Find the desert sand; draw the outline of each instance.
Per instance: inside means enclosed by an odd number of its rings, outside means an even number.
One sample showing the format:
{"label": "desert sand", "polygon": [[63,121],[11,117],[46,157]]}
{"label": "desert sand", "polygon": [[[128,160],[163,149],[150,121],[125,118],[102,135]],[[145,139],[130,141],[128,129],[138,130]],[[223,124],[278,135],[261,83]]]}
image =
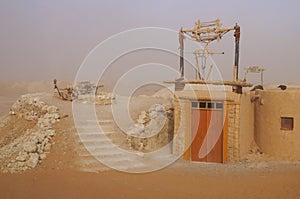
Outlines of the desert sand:
{"label": "desert sand", "polygon": [[[115,171],[104,166],[95,172],[86,170],[87,165],[81,164],[81,157],[77,154],[80,147],[76,140],[78,136],[73,122],[71,102],[63,101],[52,96],[53,88],[52,83],[10,83],[0,84],[0,115],[2,119],[8,116],[9,109],[12,105],[22,94],[31,93],[41,93],[41,99],[48,104],[57,106],[62,113],[69,115],[53,125],[57,133],[53,140],[53,145],[45,160],[35,168],[21,173],[0,173],[0,198],[298,198],[300,193],[300,160],[279,160],[268,157],[261,156],[235,163],[225,164],[217,164],[189,162],[183,160],[179,160],[167,167],[158,171],[142,174],[133,174]],[[1,147],[6,144],[2,142],[9,132],[18,133],[18,129],[27,128],[25,123],[16,123],[7,128],[0,130]],[[138,112],[143,108],[144,98],[137,98],[135,103],[139,105],[134,111]],[[99,106],[99,110],[109,116],[107,106]],[[155,103],[155,99],[148,102]]]}

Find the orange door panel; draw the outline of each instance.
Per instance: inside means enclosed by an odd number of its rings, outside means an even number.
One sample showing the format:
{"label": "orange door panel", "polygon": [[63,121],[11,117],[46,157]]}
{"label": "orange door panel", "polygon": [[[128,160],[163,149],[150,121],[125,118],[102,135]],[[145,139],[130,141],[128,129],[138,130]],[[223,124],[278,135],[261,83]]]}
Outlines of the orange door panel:
{"label": "orange door panel", "polygon": [[193,140],[191,146],[191,160],[193,161],[212,162],[223,163],[223,110],[203,109],[192,109],[192,138]]}

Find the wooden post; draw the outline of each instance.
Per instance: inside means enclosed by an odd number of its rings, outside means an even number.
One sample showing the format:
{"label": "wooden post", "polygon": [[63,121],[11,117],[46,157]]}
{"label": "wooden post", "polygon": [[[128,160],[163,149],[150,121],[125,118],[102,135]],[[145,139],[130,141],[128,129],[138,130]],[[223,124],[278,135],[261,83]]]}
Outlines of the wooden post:
{"label": "wooden post", "polygon": [[179,45],[180,51],[180,68],[181,78],[185,77],[184,76],[184,51],[183,53],[184,49],[184,34],[182,30],[182,27],[179,32],[179,41],[180,47]]}
{"label": "wooden post", "polygon": [[235,39],[235,56],[234,71],[235,75],[234,76],[234,81],[237,81],[239,77],[238,78],[239,64],[239,48],[240,32],[240,26],[237,25],[234,27],[235,31],[234,35]]}
{"label": "wooden post", "polygon": [[[239,77],[238,75],[239,71],[239,48],[240,32],[240,26],[239,26],[236,24],[234,28],[235,32],[234,31],[235,43],[235,53],[234,70],[233,68],[234,72],[234,81],[238,81]],[[241,94],[242,92],[242,87],[240,86],[233,86],[233,92]]]}

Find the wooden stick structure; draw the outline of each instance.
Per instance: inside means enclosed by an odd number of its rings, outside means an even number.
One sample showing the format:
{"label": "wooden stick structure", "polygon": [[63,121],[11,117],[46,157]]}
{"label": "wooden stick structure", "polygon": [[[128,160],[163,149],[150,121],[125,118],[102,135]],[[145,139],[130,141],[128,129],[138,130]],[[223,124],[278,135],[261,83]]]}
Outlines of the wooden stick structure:
{"label": "wooden stick structure", "polygon": [[[253,84],[241,81],[230,81],[212,80],[181,80],[180,83],[185,84],[207,84],[218,85],[233,86],[250,87],[254,86],[253,85]],[[173,84],[179,82],[175,80],[165,80],[164,83],[169,84]]]}
{"label": "wooden stick structure", "polygon": [[[230,81],[230,83],[233,87],[233,92],[240,93],[242,92],[242,87],[249,85],[239,80],[238,74],[239,72],[239,52],[240,30],[240,26],[236,24],[235,27],[223,28],[221,23],[219,19],[208,22],[203,22],[199,20],[195,22],[195,26],[191,29],[185,29],[181,28],[179,31],[179,38],[180,60],[180,73],[181,75],[177,82],[183,80],[184,76],[184,38],[187,37],[197,42],[203,43],[207,44],[204,50],[206,50],[209,43],[216,40],[219,41],[227,33],[234,30],[235,44],[235,54],[233,72],[233,81]],[[182,81],[187,83],[209,83],[214,84],[215,81],[208,81],[203,79],[205,78],[201,76],[197,55],[195,52],[197,66],[196,73],[196,80]],[[202,58],[206,60],[206,58],[203,54]],[[222,84],[226,83],[226,81],[222,81]]]}

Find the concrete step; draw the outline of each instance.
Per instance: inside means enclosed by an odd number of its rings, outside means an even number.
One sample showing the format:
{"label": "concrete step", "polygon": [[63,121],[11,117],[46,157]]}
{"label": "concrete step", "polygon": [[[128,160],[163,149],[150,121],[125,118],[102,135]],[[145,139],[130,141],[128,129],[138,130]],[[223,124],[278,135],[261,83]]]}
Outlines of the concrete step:
{"label": "concrete step", "polygon": [[87,120],[89,119],[85,120],[84,118],[80,118],[76,120],[76,125],[79,126],[95,126],[102,125],[100,126],[112,125],[114,124],[113,120]]}
{"label": "concrete step", "polygon": [[141,162],[136,162],[131,159],[129,159],[125,157],[121,157],[117,158],[109,158],[111,159],[103,158],[99,159],[104,161],[102,162],[96,159],[86,159],[82,161],[82,164],[86,166],[84,167],[88,167],[91,172],[94,171],[98,171],[100,168],[102,171],[104,165],[108,167],[121,170],[125,170],[139,168],[146,168],[144,167],[148,166]]}
{"label": "concrete step", "polygon": [[90,138],[92,137],[80,137],[80,139],[78,141],[79,144],[84,144],[84,146],[99,146],[103,144],[106,145],[107,143],[107,145],[111,144],[112,146],[112,143],[110,139],[108,137],[104,136],[99,136],[95,138],[94,137]]}
{"label": "concrete step", "polygon": [[88,128],[77,128],[79,133],[96,133],[98,134],[103,133],[105,134],[107,132],[115,132],[114,129],[115,128],[109,127],[102,128],[102,126],[100,130],[100,128],[92,128],[86,127]]}
{"label": "concrete step", "polygon": [[[134,154],[129,154],[118,148],[119,147],[113,143],[120,143],[124,142],[124,136],[118,132],[116,132],[113,120],[106,119],[98,120],[86,120],[82,117],[78,124],[77,128],[79,137],[78,140],[79,145],[78,152],[80,157],[79,164],[82,171],[89,172],[98,172],[110,169],[109,167],[116,169],[121,170],[143,169],[147,165],[142,161],[136,161],[140,159]],[[101,127],[101,132],[98,125],[102,126]],[[109,166],[105,166],[106,163]],[[104,163],[100,162],[103,161]]]}
{"label": "concrete step", "polygon": [[108,124],[98,124],[100,125],[96,124],[80,124],[75,127],[78,129],[92,129],[99,130],[100,128],[103,129],[114,129],[114,125]]}
{"label": "concrete step", "polygon": [[95,156],[96,155],[102,155],[111,154],[115,154],[124,153],[121,151],[117,149],[119,148],[113,146],[109,147],[95,146],[85,146],[85,149],[90,153]]}
{"label": "concrete step", "polygon": [[80,131],[79,133],[78,131],[78,136],[79,134],[80,138],[96,138],[110,135],[115,134],[117,133],[113,131],[104,131],[106,132],[102,131],[101,132],[99,131],[100,132],[94,131],[88,131],[84,132]]}
{"label": "concrete step", "polygon": [[123,152],[118,150],[108,150],[110,149],[104,150],[94,150],[93,148],[89,149],[87,146],[87,150],[85,152],[79,153],[79,156],[83,157],[87,157],[92,156],[101,158],[112,157],[112,158],[123,157],[127,155]]}
{"label": "concrete step", "polygon": [[83,157],[82,160],[89,164],[89,163],[93,163],[93,161],[96,161],[101,163],[102,162],[98,160],[102,160],[109,163],[115,163],[128,162],[132,162],[134,159],[131,157],[126,156],[122,155],[108,156],[94,156],[96,157],[89,155],[91,156],[81,156]]}
{"label": "concrete step", "polygon": [[83,144],[86,148],[87,146],[94,147],[95,147],[103,145],[108,145],[115,146],[124,143],[124,139],[123,139],[119,137],[114,138],[110,138],[105,136],[89,137],[87,137],[81,136],[78,140],[78,144]]}
{"label": "concrete step", "polygon": [[83,149],[87,150],[87,148],[91,151],[110,150],[108,149],[112,150],[116,150],[117,146],[111,143],[103,143],[101,144],[95,145],[91,145],[85,144],[83,147]]}

